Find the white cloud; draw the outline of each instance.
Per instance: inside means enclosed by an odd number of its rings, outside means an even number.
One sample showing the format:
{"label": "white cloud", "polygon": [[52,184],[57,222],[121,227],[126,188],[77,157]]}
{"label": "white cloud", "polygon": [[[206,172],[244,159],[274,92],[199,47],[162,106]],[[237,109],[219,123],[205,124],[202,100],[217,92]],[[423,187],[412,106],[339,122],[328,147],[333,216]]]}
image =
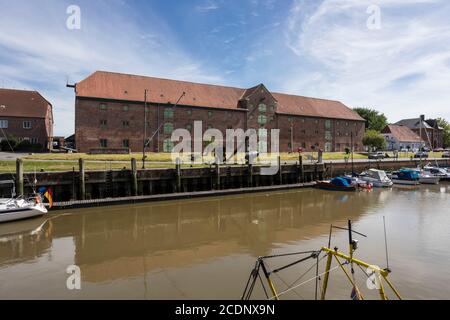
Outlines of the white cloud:
{"label": "white cloud", "polygon": [[203,5],[197,6],[196,9],[197,11],[205,13],[206,12],[213,11],[219,9],[220,7],[217,3],[212,1],[209,1]]}
{"label": "white cloud", "polygon": [[47,1],[2,1],[0,12],[5,13],[0,21],[0,85],[19,88],[37,89],[54,104],[55,128],[55,135],[68,135],[74,132],[74,94],[72,90],[65,87],[67,77],[71,83],[81,80],[95,70],[104,70],[157,76],[207,82],[223,82],[221,78],[208,73],[202,64],[195,61],[180,49],[174,36],[163,20],[151,13],[145,14],[150,22],[143,29],[136,21],[136,13],[125,3],[113,1],[80,4],[82,17],[81,30],[67,30],[66,25],[66,8],[70,3]]}
{"label": "white cloud", "polygon": [[[293,4],[286,28],[286,45],[295,53],[298,62],[309,60],[315,67],[315,72],[288,77],[285,82],[284,90],[305,94],[339,99],[351,106],[367,106],[374,107],[386,113],[392,121],[425,113],[429,117],[444,116],[450,119],[450,65],[450,24],[448,19],[450,8],[448,1],[434,0],[389,0],[377,1],[355,0],[326,0],[315,6],[308,5],[307,1],[298,0]],[[369,30],[366,25],[366,21],[369,16],[366,11],[367,7],[375,3],[381,7],[381,30]]]}

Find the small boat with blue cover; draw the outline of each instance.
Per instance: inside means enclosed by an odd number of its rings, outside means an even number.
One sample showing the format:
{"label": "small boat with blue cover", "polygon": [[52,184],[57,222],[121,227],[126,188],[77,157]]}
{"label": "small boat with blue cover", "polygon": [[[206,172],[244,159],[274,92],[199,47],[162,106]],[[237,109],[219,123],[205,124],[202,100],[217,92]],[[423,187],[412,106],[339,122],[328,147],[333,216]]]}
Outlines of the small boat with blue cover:
{"label": "small boat with blue cover", "polygon": [[419,171],[411,169],[401,169],[401,170],[393,172],[392,175],[392,181],[394,184],[407,185],[419,185],[420,183],[420,175]]}
{"label": "small boat with blue cover", "polygon": [[316,183],[316,187],[320,189],[334,191],[356,191],[357,185],[356,187],[353,183],[352,185],[352,179],[347,177],[336,177],[329,181],[319,181]]}

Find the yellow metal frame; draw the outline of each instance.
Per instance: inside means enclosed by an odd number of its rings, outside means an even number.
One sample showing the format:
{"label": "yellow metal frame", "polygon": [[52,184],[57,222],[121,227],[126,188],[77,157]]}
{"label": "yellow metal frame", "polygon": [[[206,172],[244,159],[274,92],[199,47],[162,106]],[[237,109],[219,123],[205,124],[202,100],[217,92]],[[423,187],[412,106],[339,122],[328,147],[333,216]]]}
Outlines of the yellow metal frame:
{"label": "yellow metal frame", "polygon": [[[350,245],[350,256],[335,250],[326,247],[322,247],[323,252],[327,253],[328,257],[326,265],[324,280],[322,289],[321,300],[325,300],[329,278],[329,274],[331,269],[331,264],[334,257],[341,268],[345,274],[350,283],[356,288],[356,284],[355,284],[346,270],[345,271],[344,265],[339,258],[344,259],[347,263],[354,264],[370,269],[377,273],[381,275],[381,278],[385,280],[388,285],[392,290],[398,299],[402,300],[401,296],[397,290],[389,280],[388,278],[389,272],[386,270],[357,259],[353,258],[353,249]],[[379,290],[380,298],[383,300],[389,300],[385,292],[384,287],[381,280],[379,284],[380,286]],[[362,300],[364,298],[361,296]]]}

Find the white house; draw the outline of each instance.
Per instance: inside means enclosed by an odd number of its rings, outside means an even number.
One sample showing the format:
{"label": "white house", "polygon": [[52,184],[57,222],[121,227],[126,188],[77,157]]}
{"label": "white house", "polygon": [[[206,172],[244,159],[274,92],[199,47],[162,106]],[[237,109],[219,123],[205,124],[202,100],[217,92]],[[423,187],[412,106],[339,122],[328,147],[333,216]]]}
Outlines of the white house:
{"label": "white house", "polygon": [[411,151],[420,149],[425,143],[419,136],[406,126],[400,125],[391,125],[386,126],[381,133],[385,138],[387,143],[387,149],[391,151],[396,150],[411,150]]}

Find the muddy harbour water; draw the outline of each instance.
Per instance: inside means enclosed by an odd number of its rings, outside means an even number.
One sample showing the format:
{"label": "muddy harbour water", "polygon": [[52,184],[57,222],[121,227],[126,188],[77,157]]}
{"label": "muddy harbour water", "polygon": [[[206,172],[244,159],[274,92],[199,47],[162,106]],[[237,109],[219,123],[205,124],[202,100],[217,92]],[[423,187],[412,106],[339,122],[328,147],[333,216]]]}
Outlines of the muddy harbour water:
{"label": "muddy harbour water", "polygon": [[[351,219],[355,230],[367,234],[367,238],[360,237],[356,257],[384,268],[386,263],[383,216],[386,220],[389,255],[390,278],[405,299],[447,299],[450,288],[450,183],[438,186],[422,186],[414,188],[395,187],[388,190],[375,190],[371,192],[341,193],[311,189],[158,203],[62,211],[57,211],[42,218],[0,225],[0,299],[240,299],[251,270],[258,256],[320,249],[327,244],[330,225],[343,226]],[[316,262],[310,261],[285,270],[273,278],[276,286],[281,291],[292,283],[300,283],[314,276],[312,272],[299,279]],[[344,274],[339,270],[331,273],[327,299],[349,299],[352,288]],[[314,299],[315,281],[310,281],[284,295],[282,299]],[[67,268],[72,265],[79,266],[81,274],[81,290],[67,289]],[[347,231],[335,229],[331,244],[347,253]],[[378,299],[377,290],[369,290],[365,284],[367,276],[357,268],[356,279],[367,298]],[[272,269],[292,262],[292,257],[270,260],[268,266]],[[263,290],[256,286],[253,298],[265,298]],[[319,267],[322,273],[325,267],[324,259]]]}

